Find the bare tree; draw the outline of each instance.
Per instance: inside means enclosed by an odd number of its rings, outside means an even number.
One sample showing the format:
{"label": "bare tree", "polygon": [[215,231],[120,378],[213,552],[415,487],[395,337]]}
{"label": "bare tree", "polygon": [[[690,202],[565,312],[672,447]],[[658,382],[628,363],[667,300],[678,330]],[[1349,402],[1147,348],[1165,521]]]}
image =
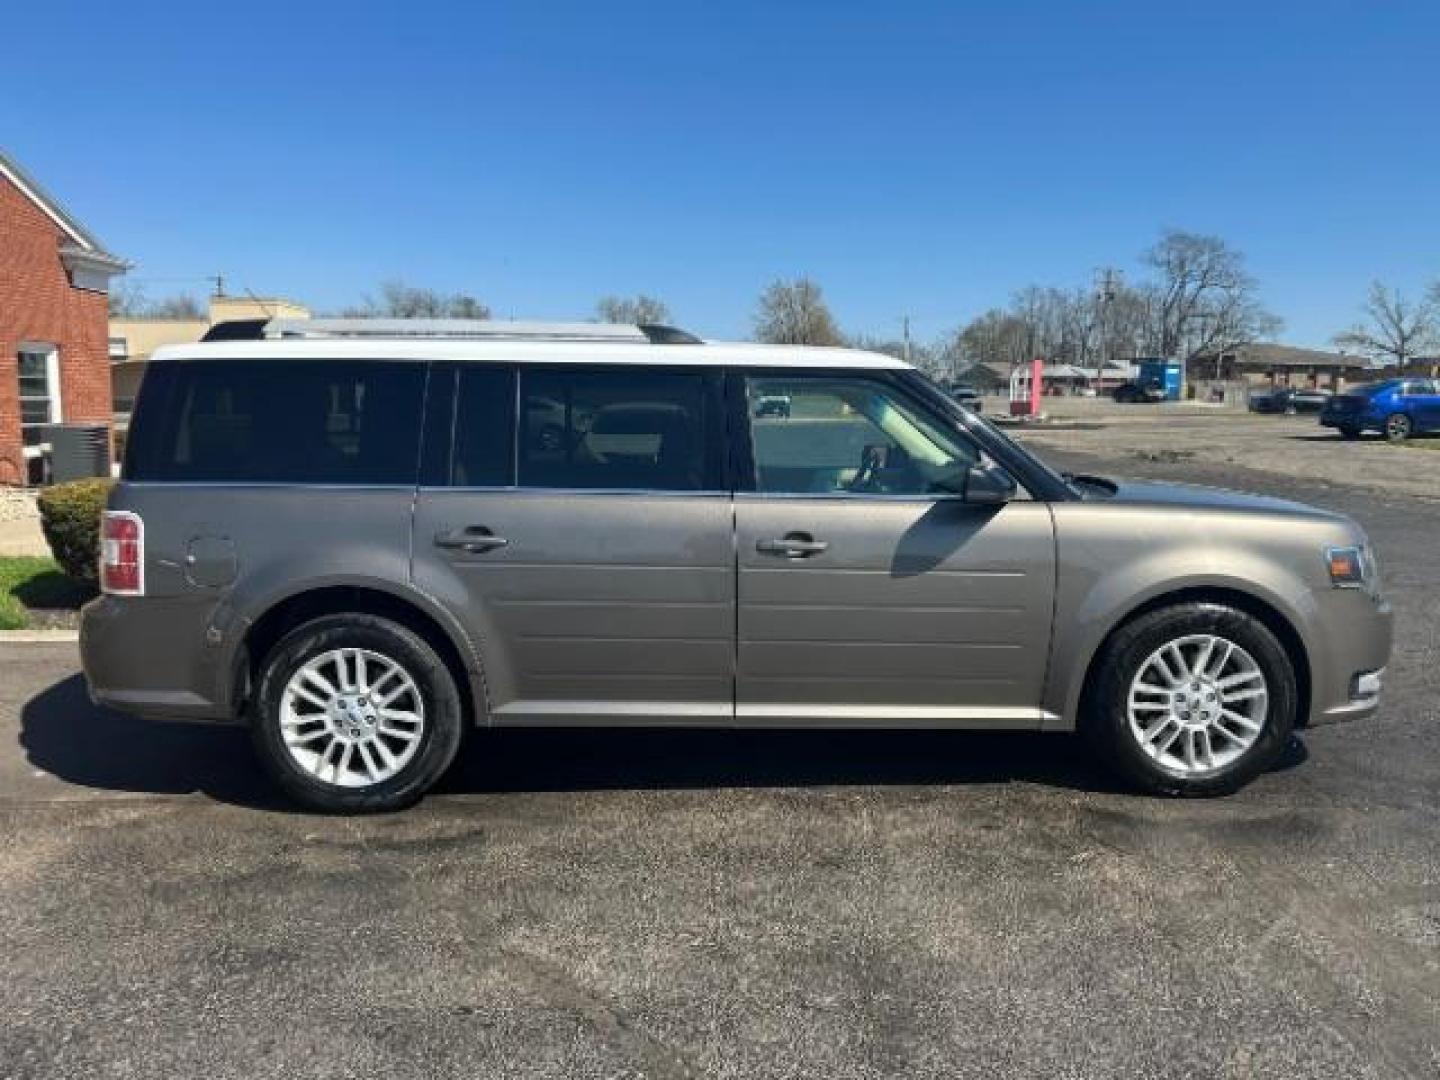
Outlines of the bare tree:
{"label": "bare tree", "polygon": [[953,375],[943,344],[929,344],[913,340],[907,344],[904,340],[885,338],[862,334],[850,337],[845,342],[847,347],[886,355],[908,361],[921,370],[936,377]]}
{"label": "bare tree", "polygon": [[139,284],[120,283],[110,291],[108,303],[110,317],[180,320],[202,320],[207,316],[200,300],[189,294],[177,294],[152,301]]}
{"label": "bare tree", "polygon": [[1378,281],[1373,281],[1362,309],[1366,321],[1334,336],[1334,343],[1342,348],[1355,350],[1387,364],[1394,364],[1402,368],[1429,348],[1439,344],[1437,337],[1440,333],[1440,283],[1433,287],[1426,299],[1418,302],[1409,301],[1399,290],[1393,290]]}
{"label": "bare tree", "polygon": [[667,305],[659,299],[643,294],[638,294],[633,297],[605,296],[596,303],[596,314],[601,322],[619,324],[666,324],[670,322],[671,316]]}
{"label": "bare tree", "polygon": [[206,318],[206,314],[201,304],[194,296],[187,294],[178,294],[157,300],[150,308],[149,316],[161,319],[184,320],[198,320]]}
{"label": "bare tree", "polygon": [[347,308],[341,313],[347,317],[450,318],[487,319],[491,317],[489,306],[467,294],[446,295],[434,289],[409,286],[397,278],[381,283],[379,298],[367,295],[360,306]]}
{"label": "bare tree", "polygon": [[1217,354],[1278,332],[1282,323],[1258,303],[1255,281],[1244,270],[1243,256],[1218,238],[1171,230],[1143,257],[1158,273],[1157,279],[1130,285],[1108,271],[1100,288],[1061,288],[1031,285],[1014,292],[1007,307],[988,310],[952,334],[941,346],[943,363],[954,370],[977,363],[1002,364],[1012,368],[1035,357],[1093,369],[1108,360],[1125,361],[1140,357],[1181,357]]}
{"label": "bare tree", "polygon": [[486,304],[466,294],[458,294],[449,298],[446,307],[446,317],[479,320],[486,320],[491,318],[491,310]]}
{"label": "bare tree", "polygon": [[1164,232],[1159,242],[1143,255],[1143,261],[1159,273],[1159,280],[1150,288],[1155,341],[1160,356],[1191,358],[1197,355],[1217,355],[1224,351],[1277,333],[1284,324],[1258,303],[1256,281],[1245,271],[1243,254],[1230,248],[1222,238],[1171,229]]}
{"label": "bare tree", "polygon": [[976,363],[1003,364],[1012,368],[1028,359],[1031,344],[1036,338],[1035,330],[1019,315],[1007,310],[996,308],[982,314],[954,333],[943,349],[949,365],[959,371]]}
{"label": "bare tree", "polygon": [[843,338],[817,284],[806,277],[790,282],[775,280],[761,295],[754,319],[755,336],[757,340],[770,343],[835,346],[843,343]]}
{"label": "bare tree", "polygon": [[139,317],[148,302],[142,287],[130,282],[120,281],[112,284],[108,297],[108,308],[110,317],[127,318]]}

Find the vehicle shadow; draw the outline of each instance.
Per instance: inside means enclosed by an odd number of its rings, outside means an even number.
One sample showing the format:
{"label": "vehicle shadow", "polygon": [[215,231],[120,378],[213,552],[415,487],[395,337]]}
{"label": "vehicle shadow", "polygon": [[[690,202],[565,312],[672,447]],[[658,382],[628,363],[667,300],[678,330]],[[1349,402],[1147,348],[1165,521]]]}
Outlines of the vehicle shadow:
{"label": "vehicle shadow", "polygon": [[[1289,434],[1284,437],[1289,440],[1311,442],[1369,442],[1384,443],[1389,441],[1381,432],[1364,432],[1357,439],[1347,440],[1335,432],[1326,431],[1305,434]],[[1412,433],[1406,441],[1413,442],[1440,440],[1440,432],[1425,431]]]}
{"label": "vehicle shadow", "polygon": [[[1076,736],[932,731],[653,729],[507,729],[473,732],[436,793],[545,792],[835,786],[882,786],[1029,783],[1090,792],[1129,793],[1094,762]],[[75,674],[33,697],[22,709],[21,745],[33,766],[70,783],[103,790],[161,794],[201,792],[223,802],[276,811],[294,810],[260,771],[243,728],[147,721],[92,706],[81,677]],[[1304,744],[1296,739],[1277,768],[1290,768],[1306,759]]]}

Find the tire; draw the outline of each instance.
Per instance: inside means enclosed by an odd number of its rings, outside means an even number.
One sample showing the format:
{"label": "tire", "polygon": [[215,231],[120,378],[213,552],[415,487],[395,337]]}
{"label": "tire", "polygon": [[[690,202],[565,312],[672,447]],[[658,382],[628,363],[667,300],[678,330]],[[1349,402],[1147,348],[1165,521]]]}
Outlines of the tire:
{"label": "tire", "polygon": [[[1283,646],[1263,623],[1245,612],[1216,603],[1192,602],[1151,611],[1120,627],[1104,645],[1092,670],[1081,718],[1083,732],[1105,764],[1140,789],[1160,795],[1194,797],[1225,795],[1240,789],[1273,764],[1288,744],[1295,722],[1298,697],[1294,669]],[[1156,656],[1162,656],[1165,671],[1182,674],[1168,647],[1179,644],[1180,657],[1193,669],[1206,668],[1206,675],[1192,674],[1173,682],[1157,678]],[[1161,685],[1168,693],[1161,695],[1137,686]],[[1216,642],[1206,654],[1205,639]]]}
{"label": "tire", "polygon": [[1402,442],[1409,438],[1413,431],[1413,423],[1410,417],[1403,413],[1395,413],[1386,418],[1383,430],[1386,438],[1392,442]]}
{"label": "tire", "polygon": [[1362,433],[1360,428],[1349,426],[1341,426],[1338,430],[1342,438],[1349,440],[1355,440],[1360,438]]}
{"label": "tire", "polygon": [[[309,809],[332,813],[360,813],[396,810],[417,802],[444,773],[458,752],[462,730],[462,703],[449,668],[431,645],[412,630],[382,617],[356,613],[326,616],[304,624],[285,636],[264,659],[251,716],[252,741],[265,770],[290,797]],[[363,690],[367,684],[374,687],[374,697]]]}

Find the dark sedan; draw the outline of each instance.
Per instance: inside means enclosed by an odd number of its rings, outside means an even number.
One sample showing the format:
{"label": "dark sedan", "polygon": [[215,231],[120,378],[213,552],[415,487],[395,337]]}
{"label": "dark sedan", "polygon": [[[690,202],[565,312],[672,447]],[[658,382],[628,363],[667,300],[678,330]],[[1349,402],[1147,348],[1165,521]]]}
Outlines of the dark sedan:
{"label": "dark sedan", "polygon": [[1297,389],[1285,387],[1274,387],[1253,392],[1249,399],[1249,410],[1259,413],[1274,413],[1290,415],[1302,412],[1322,412],[1332,395],[1329,391],[1318,389]]}

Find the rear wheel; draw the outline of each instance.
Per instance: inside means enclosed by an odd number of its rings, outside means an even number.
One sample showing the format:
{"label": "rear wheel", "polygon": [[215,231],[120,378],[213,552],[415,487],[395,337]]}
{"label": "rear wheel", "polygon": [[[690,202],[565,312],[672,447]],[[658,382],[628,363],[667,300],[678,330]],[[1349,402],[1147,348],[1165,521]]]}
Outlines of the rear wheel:
{"label": "rear wheel", "polygon": [[1145,614],[1116,632],[1097,659],[1094,680],[1086,699],[1085,733],[1107,763],[1140,788],[1160,794],[1188,796],[1224,795],[1239,789],[1270,766],[1280,754],[1293,731],[1297,697],[1294,670],[1284,649],[1266,625],[1247,613],[1215,603],[1185,603]]}
{"label": "rear wheel", "polygon": [[266,770],[287,793],[308,808],[330,812],[362,812],[397,809],[417,801],[445,771],[458,751],[461,731],[461,704],[451,672],[427,641],[404,626],[374,615],[350,614],[324,617],[302,625],[279,642],[264,661],[252,719],[252,738]]}
{"label": "rear wheel", "polygon": [[1389,416],[1385,421],[1384,430],[1387,439],[1396,442],[1403,441],[1409,438],[1413,430],[1413,424],[1409,416],[1402,413],[1397,413]]}

